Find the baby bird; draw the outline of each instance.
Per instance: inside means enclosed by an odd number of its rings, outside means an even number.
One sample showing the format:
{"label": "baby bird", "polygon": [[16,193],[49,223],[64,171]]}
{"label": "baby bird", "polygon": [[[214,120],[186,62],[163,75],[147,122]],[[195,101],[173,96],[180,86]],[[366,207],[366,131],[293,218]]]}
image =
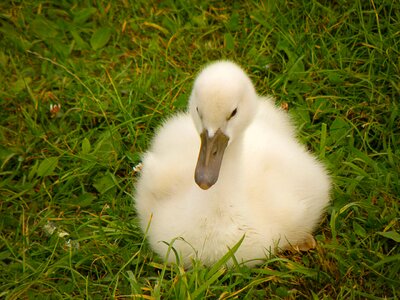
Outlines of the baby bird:
{"label": "baby bird", "polygon": [[136,186],[135,202],[142,229],[146,234],[151,247],[167,262],[176,262],[178,258],[188,267],[195,258],[205,265],[211,265],[220,259],[241,240],[240,246],[233,255],[238,262],[251,266],[262,262],[265,257],[280,250],[293,249],[307,250],[316,246],[312,233],[329,203],[330,179],[324,167],[295,139],[295,131],[286,112],[275,107],[271,98],[258,96],[250,79],[237,64],[227,61],[218,61],[205,67],[196,78],[190,96],[188,112],[178,114],[165,122],[156,134],[149,150],[143,157],[143,168]]}

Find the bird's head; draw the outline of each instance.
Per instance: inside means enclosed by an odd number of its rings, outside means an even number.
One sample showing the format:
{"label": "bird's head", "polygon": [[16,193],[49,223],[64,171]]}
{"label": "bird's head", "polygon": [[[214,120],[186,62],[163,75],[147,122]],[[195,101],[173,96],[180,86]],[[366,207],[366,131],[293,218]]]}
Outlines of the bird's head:
{"label": "bird's head", "polygon": [[218,179],[220,168],[226,147],[241,135],[247,127],[255,113],[257,101],[257,94],[251,81],[241,68],[235,64],[227,61],[222,61],[211,64],[201,71],[195,80],[189,103],[189,110],[201,139],[201,146],[196,168],[195,173],[195,182],[203,189],[207,189],[214,185]]}

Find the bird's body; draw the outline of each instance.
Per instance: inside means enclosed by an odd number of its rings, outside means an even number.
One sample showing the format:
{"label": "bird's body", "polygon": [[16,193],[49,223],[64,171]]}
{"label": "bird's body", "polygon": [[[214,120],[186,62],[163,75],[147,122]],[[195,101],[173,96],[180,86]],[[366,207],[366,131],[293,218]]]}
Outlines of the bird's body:
{"label": "bird's body", "polygon": [[318,222],[329,200],[330,182],[325,170],[296,140],[293,128],[286,113],[276,108],[270,98],[262,98],[257,95],[249,79],[239,67],[229,62],[217,62],[204,69],[196,79],[190,101],[189,112],[179,114],[166,122],[156,135],[150,150],[144,156],[142,173],[137,185],[136,204],[142,227],[147,233],[150,244],[155,251],[168,261],[176,261],[174,251],[169,251],[168,243],[177,251],[186,266],[193,259],[199,259],[206,265],[212,265],[244,237],[242,242],[235,254],[237,261],[252,265],[278,249],[286,249],[292,247],[309,248],[314,241],[311,234]]}

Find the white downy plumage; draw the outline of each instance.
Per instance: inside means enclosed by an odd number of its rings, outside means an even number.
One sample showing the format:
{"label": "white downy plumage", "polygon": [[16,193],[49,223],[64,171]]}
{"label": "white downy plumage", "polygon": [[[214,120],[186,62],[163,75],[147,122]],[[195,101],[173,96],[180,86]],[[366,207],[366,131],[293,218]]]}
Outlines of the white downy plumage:
{"label": "white downy plumage", "polygon": [[237,260],[251,266],[262,261],[264,256],[282,249],[295,248],[306,250],[315,246],[315,242],[311,234],[319,221],[329,201],[330,180],[325,169],[296,139],[294,130],[286,113],[275,107],[271,98],[258,96],[249,78],[240,67],[231,62],[221,61],[208,65],[196,78],[190,98],[188,112],[179,114],[168,120],[156,134],[150,149],[144,156],[142,172],[136,187],[135,203],[141,224],[153,249],[166,261],[176,261],[175,251],[168,251],[169,245],[174,248],[185,265],[190,265],[192,259],[199,259],[206,265],[212,265],[244,237],[240,246],[234,254]]}

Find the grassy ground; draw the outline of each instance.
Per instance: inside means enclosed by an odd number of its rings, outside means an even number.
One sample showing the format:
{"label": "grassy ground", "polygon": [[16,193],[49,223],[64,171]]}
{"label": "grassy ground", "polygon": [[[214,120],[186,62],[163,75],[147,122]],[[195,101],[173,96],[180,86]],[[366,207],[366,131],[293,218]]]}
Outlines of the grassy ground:
{"label": "grassy ground", "polygon": [[[400,166],[400,118],[399,113],[400,83],[400,2],[391,0],[313,1],[220,2],[204,0],[192,5],[189,1],[75,1],[37,1],[2,1],[0,5],[0,239],[0,298],[13,299],[77,298],[162,299],[294,298],[319,299],[398,299],[400,287],[400,228],[399,224]],[[305,254],[283,254],[266,261],[264,265],[254,269],[239,267],[229,270],[224,268],[223,261],[212,268],[195,267],[187,271],[179,266],[165,266],[148,248],[138,227],[131,198],[136,175],[133,169],[148,146],[154,130],[165,117],[185,108],[194,75],[204,63],[221,58],[231,59],[241,64],[251,76],[259,93],[275,95],[278,105],[286,106],[297,123],[300,137],[328,166],[334,181],[331,206],[317,233],[318,249]]]}

